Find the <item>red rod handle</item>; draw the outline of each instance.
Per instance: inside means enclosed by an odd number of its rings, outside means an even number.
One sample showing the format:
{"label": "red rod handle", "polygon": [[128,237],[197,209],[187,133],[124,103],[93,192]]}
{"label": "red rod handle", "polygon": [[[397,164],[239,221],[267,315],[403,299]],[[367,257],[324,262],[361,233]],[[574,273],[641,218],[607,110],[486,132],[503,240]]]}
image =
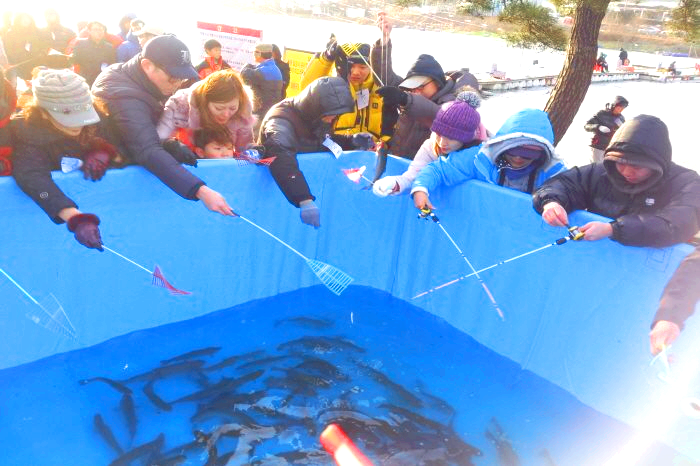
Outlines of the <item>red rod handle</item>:
{"label": "red rod handle", "polygon": [[334,424],[330,424],[321,434],[320,439],[322,445],[334,458],[338,466],[373,466],[372,462],[358,449],[338,425]]}

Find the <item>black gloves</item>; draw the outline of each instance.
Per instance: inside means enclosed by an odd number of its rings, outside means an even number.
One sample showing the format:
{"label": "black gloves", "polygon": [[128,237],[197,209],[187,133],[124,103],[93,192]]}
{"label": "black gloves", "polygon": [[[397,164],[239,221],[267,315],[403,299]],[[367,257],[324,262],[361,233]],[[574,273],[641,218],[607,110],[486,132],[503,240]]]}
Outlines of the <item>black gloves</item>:
{"label": "black gloves", "polygon": [[197,168],[197,155],[184,144],[175,138],[171,138],[162,143],[162,147],[176,159],[179,163],[183,163]]}
{"label": "black gloves", "polygon": [[352,145],[359,150],[369,150],[374,148],[375,144],[373,136],[369,133],[363,132],[363,133],[352,134],[351,141]]}
{"label": "black gloves", "polygon": [[68,230],[74,234],[77,241],[81,244],[89,248],[97,249],[103,251],[100,232],[98,226],[100,222],[99,218],[93,214],[87,214],[81,213],[70,218],[67,223]]}
{"label": "black gloves", "polygon": [[397,87],[389,86],[385,86],[380,88],[375,92],[383,98],[383,104],[391,106],[406,106],[408,103],[408,94]]}
{"label": "black gloves", "polygon": [[101,180],[109,166],[110,158],[110,154],[103,150],[97,149],[89,152],[83,156],[83,163],[82,170],[84,174],[84,179],[95,181]]}
{"label": "black gloves", "polygon": [[323,53],[323,57],[328,61],[333,62],[337,59],[339,55],[344,53],[338,44],[336,40],[332,40],[328,43],[327,48]]}

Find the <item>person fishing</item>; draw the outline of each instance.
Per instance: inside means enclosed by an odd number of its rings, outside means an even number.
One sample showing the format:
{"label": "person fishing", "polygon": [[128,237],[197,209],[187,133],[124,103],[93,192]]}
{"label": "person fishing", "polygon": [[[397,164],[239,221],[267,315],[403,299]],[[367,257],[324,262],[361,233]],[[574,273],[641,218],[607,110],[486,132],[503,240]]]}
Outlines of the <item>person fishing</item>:
{"label": "person fishing", "polygon": [[469,91],[459,93],[456,100],[443,104],[434,119],[431,128],[432,132],[430,137],[424,141],[407,169],[402,175],[394,176],[387,176],[376,181],[373,185],[373,193],[380,197],[404,193],[410,187],[416,177],[425,166],[441,157],[446,157],[453,152],[478,145],[487,139],[487,132],[476,109],[480,106],[481,100],[477,93]]}
{"label": "person fishing", "polygon": [[551,123],[546,112],[534,109],[525,109],[509,117],[493,137],[480,145],[454,152],[447,158],[440,158],[423,168],[414,182],[411,191],[415,207],[420,210],[435,210],[429,199],[429,194],[441,185],[451,186],[474,179],[529,193],[541,185],[544,181],[561,172],[566,168],[555,152],[553,144],[554,136]]}

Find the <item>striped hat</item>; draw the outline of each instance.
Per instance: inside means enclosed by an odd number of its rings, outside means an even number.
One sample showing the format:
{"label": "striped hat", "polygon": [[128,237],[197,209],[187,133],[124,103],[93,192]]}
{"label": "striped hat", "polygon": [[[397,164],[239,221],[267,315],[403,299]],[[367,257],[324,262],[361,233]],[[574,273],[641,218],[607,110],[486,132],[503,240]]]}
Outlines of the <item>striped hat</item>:
{"label": "striped hat", "polygon": [[41,70],[32,82],[32,87],[35,101],[38,106],[48,111],[51,116],[60,124],[67,127],[81,127],[97,123],[101,120],[94,108],[89,87],[83,77],[67,69],[59,70],[48,69]]}

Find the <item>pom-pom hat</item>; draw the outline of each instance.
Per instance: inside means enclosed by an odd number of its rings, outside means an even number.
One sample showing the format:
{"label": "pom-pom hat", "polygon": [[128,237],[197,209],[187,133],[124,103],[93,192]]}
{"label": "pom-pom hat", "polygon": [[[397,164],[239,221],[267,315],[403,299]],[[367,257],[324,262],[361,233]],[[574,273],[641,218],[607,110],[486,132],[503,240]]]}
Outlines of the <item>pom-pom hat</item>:
{"label": "pom-pom hat", "polygon": [[448,102],[442,105],[437,114],[431,127],[431,131],[447,138],[465,143],[469,143],[475,139],[475,134],[481,122],[479,112],[475,109],[480,106],[481,100],[477,93],[468,91],[459,93],[455,101]]}

